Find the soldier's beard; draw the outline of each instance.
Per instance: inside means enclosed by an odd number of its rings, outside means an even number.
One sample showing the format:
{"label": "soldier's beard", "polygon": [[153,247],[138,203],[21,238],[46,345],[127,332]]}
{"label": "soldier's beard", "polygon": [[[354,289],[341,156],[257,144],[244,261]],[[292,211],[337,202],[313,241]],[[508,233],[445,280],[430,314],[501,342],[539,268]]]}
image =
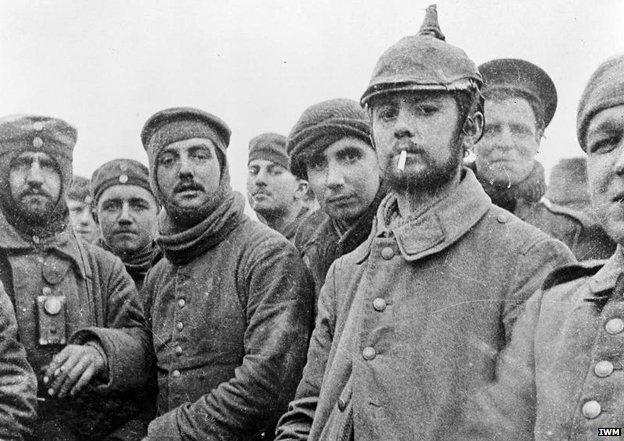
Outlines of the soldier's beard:
{"label": "soldier's beard", "polygon": [[419,153],[420,166],[419,170],[412,171],[407,163],[405,170],[402,171],[397,168],[397,162],[394,156],[388,156],[384,165],[383,172],[383,176],[390,188],[399,193],[417,194],[416,193],[436,194],[438,190],[454,179],[463,160],[463,149],[461,139],[456,139],[450,147],[450,155],[448,159],[442,163],[438,163],[425,152]]}
{"label": "soldier's beard", "polygon": [[51,216],[54,210],[54,205],[50,199],[46,199],[42,201],[28,201],[27,198],[20,198],[19,202],[16,203],[15,208],[17,217],[32,225],[43,226],[48,223]]}

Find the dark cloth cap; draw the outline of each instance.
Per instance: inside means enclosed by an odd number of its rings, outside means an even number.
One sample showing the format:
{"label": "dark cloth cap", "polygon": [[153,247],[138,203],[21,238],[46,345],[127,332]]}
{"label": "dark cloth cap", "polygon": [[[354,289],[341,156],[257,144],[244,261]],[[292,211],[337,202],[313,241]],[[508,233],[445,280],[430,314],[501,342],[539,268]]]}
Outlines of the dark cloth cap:
{"label": "dark cloth cap", "polygon": [[270,161],[288,169],[289,159],[286,150],[286,137],[282,135],[274,133],[263,133],[253,138],[249,144],[249,154],[248,163],[256,159],[261,159]]}
{"label": "dark cloth cap", "polygon": [[552,80],[544,70],[534,64],[524,60],[518,59],[496,59],[487,62],[479,66],[479,70],[483,76],[485,83],[484,92],[486,95],[488,90],[499,89],[504,89],[520,91],[533,97],[541,105],[544,116],[544,127],[547,127],[551,121],[555,113],[557,105],[557,93],[556,88]]}
{"label": "dark cloth cap", "polygon": [[577,112],[577,138],[582,149],[587,150],[586,141],[587,129],[592,118],[601,111],[609,108],[624,105],[624,55],[618,55],[607,60],[600,65],[590,78],[585,88],[580,100]]}
{"label": "dark cloth cap", "polygon": [[[75,128],[63,120],[47,116],[29,115],[12,115],[0,119],[0,155],[3,165],[3,173],[8,173],[8,168],[12,159],[19,154],[28,151],[40,151],[49,155],[56,161],[61,175],[63,192],[66,192],[70,186],[72,177],[72,162],[73,150],[77,141],[77,132]],[[7,159],[5,155],[10,155]]]}
{"label": "dark cloth cap", "polygon": [[108,188],[115,185],[133,185],[141,187],[153,194],[150,186],[149,171],[147,167],[138,161],[130,159],[115,159],[104,164],[94,171],[91,180],[91,194],[95,205],[104,191]]}
{"label": "dark cloth cap", "polygon": [[290,160],[289,166],[292,173],[302,179],[307,179],[305,159],[310,156],[324,150],[330,145],[343,138],[350,137],[358,138],[374,148],[370,138],[371,131],[369,118],[367,114],[357,102],[349,99],[340,98],[325,101],[315,104],[306,109],[292,129],[287,139],[286,149]]}
{"label": "dark cloth cap", "polygon": [[90,204],[92,200],[90,189],[90,180],[87,178],[82,176],[74,175],[72,179],[71,185],[66,195],[66,199],[68,199],[81,202],[85,204]]}

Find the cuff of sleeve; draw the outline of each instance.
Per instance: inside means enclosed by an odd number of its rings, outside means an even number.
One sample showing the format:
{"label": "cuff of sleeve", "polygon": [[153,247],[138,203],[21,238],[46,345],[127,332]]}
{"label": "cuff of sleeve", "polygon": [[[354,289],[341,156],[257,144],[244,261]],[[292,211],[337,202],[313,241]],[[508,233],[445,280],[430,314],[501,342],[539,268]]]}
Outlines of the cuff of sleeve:
{"label": "cuff of sleeve", "polygon": [[182,439],[178,426],[177,419],[177,409],[174,409],[153,420],[149,425],[148,428],[147,440],[165,440],[163,439],[174,441]]}
{"label": "cuff of sleeve", "polygon": [[119,349],[115,346],[115,335],[121,331],[115,329],[94,327],[91,327],[79,330],[70,337],[69,344],[86,344],[90,342],[96,343],[103,352],[107,365],[107,382],[98,387],[102,389],[116,389],[124,387],[128,384],[126,379],[127,373],[127,366],[123,366],[118,356]]}

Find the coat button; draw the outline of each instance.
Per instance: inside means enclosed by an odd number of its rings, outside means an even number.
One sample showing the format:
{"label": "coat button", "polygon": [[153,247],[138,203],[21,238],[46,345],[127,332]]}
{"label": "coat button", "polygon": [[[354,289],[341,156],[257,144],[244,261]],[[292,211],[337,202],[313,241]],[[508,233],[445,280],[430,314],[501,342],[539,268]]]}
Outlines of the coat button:
{"label": "coat button", "polygon": [[375,358],[376,354],[376,352],[374,348],[372,347],[365,347],[363,350],[362,354],[364,359],[367,360],[371,360]]}
{"label": "coat button", "polygon": [[384,247],[381,251],[381,255],[383,259],[388,260],[392,259],[394,256],[394,252],[392,248],[390,247]]}
{"label": "coat button", "polygon": [[624,329],[624,321],[620,318],[615,318],[608,320],[605,325],[606,332],[613,335],[622,332]]}
{"label": "coat button", "polygon": [[182,355],[183,351],[183,349],[179,346],[178,345],[175,349],[175,353],[179,356]]}
{"label": "coat button", "polygon": [[387,305],[385,299],[381,298],[375,298],[373,301],[373,306],[375,310],[380,312],[385,310]]}
{"label": "coat button", "polygon": [[46,286],[42,288],[42,294],[46,296],[50,295],[52,291],[51,292],[51,288]]}
{"label": "coat button", "polygon": [[40,238],[36,235],[32,237],[33,243],[38,244],[39,244],[40,240]]}
{"label": "coat button", "polygon": [[43,130],[43,123],[41,121],[37,121],[33,123],[33,128],[35,131],[39,131]]}
{"label": "coat button", "polygon": [[176,325],[177,330],[180,331],[184,328],[184,324],[182,322],[178,322]]}
{"label": "coat button", "polygon": [[506,214],[499,214],[497,217],[498,222],[503,224],[508,222],[509,218]]}
{"label": "coat button", "polygon": [[39,137],[35,137],[32,143],[35,148],[39,148],[43,146],[43,140]]}
{"label": "coat button", "polygon": [[181,374],[179,370],[175,370],[172,372],[172,376],[178,378],[176,377],[180,377]]}
{"label": "coat button", "polygon": [[180,308],[184,307],[186,303],[184,298],[182,298],[178,300],[178,305]]}
{"label": "coat button", "polygon": [[340,398],[339,398],[337,403],[338,407],[338,408],[342,413],[346,408],[346,406],[347,404],[344,399]]}
{"label": "coat button", "polygon": [[599,416],[601,412],[601,406],[596,400],[591,400],[584,403],[582,407],[582,415],[589,419],[593,419]]}
{"label": "coat button", "polygon": [[597,376],[602,378],[603,377],[610,376],[614,369],[614,365],[609,361],[608,360],[604,360],[599,362],[595,365],[594,371]]}

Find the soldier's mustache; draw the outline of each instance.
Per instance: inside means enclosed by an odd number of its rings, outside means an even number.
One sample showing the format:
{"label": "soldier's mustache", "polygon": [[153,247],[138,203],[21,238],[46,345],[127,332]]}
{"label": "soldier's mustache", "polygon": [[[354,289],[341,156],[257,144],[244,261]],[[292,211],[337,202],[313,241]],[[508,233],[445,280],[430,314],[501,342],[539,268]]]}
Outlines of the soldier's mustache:
{"label": "soldier's mustache", "polygon": [[392,150],[394,154],[400,154],[401,151],[405,151],[408,153],[424,153],[425,151],[419,145],[409,140],[403,139],[397,141],[393,146]]}
{"label": "soldier's mustache", "polygon": [[174,192],[179,192],[192,190],[193,191],[205,191],[204,187],[200,184],[193,181],[185,181],[187,182],[182,182],[177,184],[174,188]]}
{"label": "soldier's mustache", "polygon": [[48,192],[43,189],[39,187],[36,187],[30,186],[20,194],[20,198],[22,198],[28,196],[44,196],[50,198],[51,198],[51,196]]}

